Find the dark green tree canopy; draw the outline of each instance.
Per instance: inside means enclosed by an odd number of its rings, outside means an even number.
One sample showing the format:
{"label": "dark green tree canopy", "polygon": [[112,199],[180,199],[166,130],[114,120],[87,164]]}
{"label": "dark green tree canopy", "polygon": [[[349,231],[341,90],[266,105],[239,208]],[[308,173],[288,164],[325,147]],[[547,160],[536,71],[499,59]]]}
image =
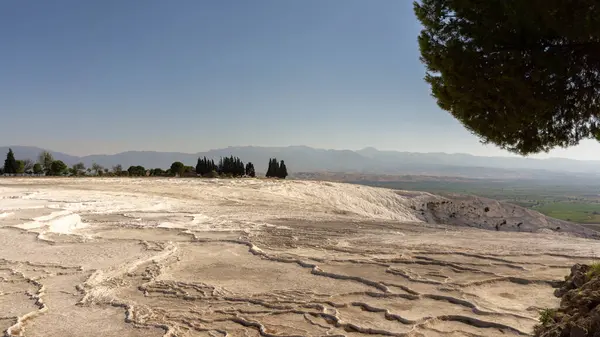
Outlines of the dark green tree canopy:
{"label": "dark green tree canopy", "polygon": [[288,175],[287,168],[283,160],[281,160],[277,174],[278,177],[282,179],[285,179]]}
{"label": "dark green tree canopy", "polygon": [[279,165],[279,164],[276,158],[270,158],[267,171],[266,173],[266,177],[278,177]]}
{"label": "dark green tree canopy", "polygon": [[268,177],[272,177],[285,179],[288,175],[287,168],[283,160],[279,161],[275,158],[270,158],[267,171],[265,176]]}
{"label": "dark green tree canopy", "polygon": [[422,0],[414,3],[415,14],[424,27],[419,37],[421,57],[427,68],[426,80],[431,86],[432,94],[441,108],[448,111],[469,130],[480,137],[484,143],[493,143],[512,152],[526,154],[575,145],[584,138],[600,138],[600,5],[598,0],[565,1],[558,0]]}
{"label": "dark green tree canopy", "polygon": [[66,164],[62,161],[58,160],[54,160],[50,166],[49,174],[54,176],[58,176],[62,175],[66,172],[68,168]]}
{"label": "dark green tree canopy", "polygon": [[162,169],[160,168],[150,169],[150,175],[153,176],[163,176],[165,175],[165,171]]}
{"label": "dark green tree canopy", "polygon": [[176,175],[182,176],[185,170],[185,166],[182,162],[176,161],[178,162],[173,162],[171,166],[170,165],[171,174]]}
{"label": "dark green tree canopy", "polygon": [[201,158],[198,158],[197,164],[196,167],[196,173],[200,175],[205,176],[213,172],[213,171],[217,171],[218,168],[214,161],[215,160],[210,160],[205,157]]}
{"label": "dark green tree canopy", "polygon": [[245,175],[249,177],[255,177],[256,175],[255,169],[253,163],[249,162],[246,164],[245,171]]}
{"label": "dark green tree canopy", "polygon": [[11,174],[16,174],[19,168],[13,152],[9,147],[9,151],[4,162],[4,173]]}
{"label": "dark green tree canopy", "polygon": [[41,164],[39,163],[35,163],[33,167],[33,173],[35,174],[39,174],[43,173],[43,168]]}
{"label": "dark green tree canopy", "polygon": [[25,173],[25,161],[23,160],[16,160],[16,168],[17,166],[16,172],[17,174],[21,174]]}
{"label": "dark green tree canopy", "polygon": [[217,169],[220,174],[230,176],[236,177],[243,176],[245,172],[245,168],[244,164],[239,157],[230,156],[230,157],[221,158],[218,165]]}
{"label": "dark green tree canopy", "polygon": [[143,166],[137,165],[139,166],[130,166],[127,171],[129,176],[145,176],[146,174],[146,170]]}

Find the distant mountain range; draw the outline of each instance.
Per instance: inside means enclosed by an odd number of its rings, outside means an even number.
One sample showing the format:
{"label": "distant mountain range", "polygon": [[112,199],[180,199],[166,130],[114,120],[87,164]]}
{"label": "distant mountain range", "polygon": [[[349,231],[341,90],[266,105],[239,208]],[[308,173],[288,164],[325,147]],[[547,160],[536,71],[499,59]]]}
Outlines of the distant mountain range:
{"label": "distant mountain range", "polygon": [[[374,148],[366,148],[358,151],[317,149],[305,146],[271,147],[241,146],[210,150],[206,152],[192,153],[140,151],[131,151],[110,155],[91,155],[80,157],[50,150],[56,159],[64,161],[68,166],[82,161],[87,167],[95,163],[109,168],[120,163],[125,169],[131,165],[141,165],[147,168],[167,168],[175,161],[180,161],[186,164],[195,166],[198,157],[218,158],[232,155],[240,157],[244,162],[252,161],[258,172],[265,172],[269,158],[274,157],[285,161],[290,173],[326,171],[383,174],[412,174],[441,176],[453,176],[475,178],[516,178],[539,179],[559,179],[574,175],[596,177],[600,178],[600,161],[584,161],[560,158],[540,159],[513,157],[487,157],[464,154],[430,153],[418,153],[391,151],[380,151]],[[30,159],[35,160],[42,149],[37,147],[11,146],[17,159]],[[0,147],[0,156],[9,151],[8,147]]]}

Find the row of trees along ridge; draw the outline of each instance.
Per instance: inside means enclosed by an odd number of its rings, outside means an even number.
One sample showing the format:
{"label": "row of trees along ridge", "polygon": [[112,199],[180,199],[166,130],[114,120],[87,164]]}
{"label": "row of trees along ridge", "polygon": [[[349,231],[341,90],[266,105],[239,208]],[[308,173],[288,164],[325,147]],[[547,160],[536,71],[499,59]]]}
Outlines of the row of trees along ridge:
{"label": "row of trees along ridge", "polygon": [[[132,165],[125,171],[121,165],[116,165],[111,170],[95,163],[87,170],[83,163],[76,163],[70,169],[63,161],[55,160],[50,152],[44,151],[39,154],[37,164],[30,160],[17,160],[13,151],[9,149],[3,166],[0,170],[0,174],[29,174],[55,176],[82,176],[86,175],[109,176],[190,176],[215,177],[255,177],[256,173],[253,163],[249,162],[244,165],[241,159],[233,156],[220,158],[218,165],[213,159],[199,158],[195,167],[188,166],[176,160],[166,171],[161,168],[148,169],[139,165]],[[266,177],[280,178],[285,179],[288,175],[284,161],[279,162],[274,158],[270,158]]]}
{"label": "row of trees along ridge", "polygon": [[266,175],[266,177],[275,177],[285,179],[288,175],[287,168],[283,160],[282,159],[279,163],[276,158],[271,158],[269,162],[268,169]]}
{"label": "row of trees along ridge", "polygon": [[63,162],[59,160],[55,160],[49,152],[44,151],[39,155],[37,164],[29,159],[21,160],[17,160],[13,151],[9,149],[4,162],[4,166],[0,169],[0,174],[35,174],[39,175],[43,174],[48,175],[61,175],[67,169],[67,165]]}

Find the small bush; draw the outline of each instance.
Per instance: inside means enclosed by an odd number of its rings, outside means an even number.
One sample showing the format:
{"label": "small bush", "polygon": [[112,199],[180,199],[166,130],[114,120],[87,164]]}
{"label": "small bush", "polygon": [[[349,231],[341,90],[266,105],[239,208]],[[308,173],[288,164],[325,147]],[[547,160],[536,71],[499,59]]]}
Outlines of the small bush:
{"label": "small bush", "polygon": [[489,207],[485,207],[484,210],[485,212],[489,212],[490,208],[489,210]]}
{"label": "small bush", "polygon": [[540,315],[539,320],[542,325],[544,325],[555,322],[554,321],[554,319],[555,309],[551,309],[547,308],[540,311]]}
{"label": "small bush", "polygon": [[590,268],[586,274],[587,278],[590,279],[593,277],[598,276],[600,276],[600,262],[595,262],[591,264],[590,263]]}

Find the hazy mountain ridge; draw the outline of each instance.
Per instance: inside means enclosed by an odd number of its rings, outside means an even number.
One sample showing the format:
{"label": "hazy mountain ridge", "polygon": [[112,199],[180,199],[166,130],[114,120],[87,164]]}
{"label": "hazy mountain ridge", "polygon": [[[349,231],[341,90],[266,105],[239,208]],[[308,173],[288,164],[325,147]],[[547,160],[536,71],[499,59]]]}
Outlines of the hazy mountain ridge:
{"label": "hazy mountain ridge", "polygon": [[[181,161],[188,165],[195,165],[198,157],[218,158],[232,155],[240,157],[244,162],[253,161],[258,173],[264,173],[270,157],[275,157],[286,162],[290,172],[316,172],[320,171],[372,173],[383,174],[414,174],[464,176],[474,178],[484,178],[497,177],[554,179],[573,175],[600,176],[600,161],[587,161],[559,158],[541,159],[510,157],[484,157],[465,154],[430,153],[418,153],[391,151],[380,151],[374,148],[366,148],[358,151],[317,149],[305,146],[273,147],[240,146],[217,149],[195,153],[141,151],[130,151],[109,155],[75,156],[55,151],[50,151],[56,159],[63,160],[68,166],[81,161],[88,167],[95,162],[109,168],[120,163],[125,168],[131,165],[141,165],[148,168],[167,168],[175,161]],[[37,147],[21,146],[10,146],[16,154],[17,159],[36,159],[42,149]],[[9,147],[0,147],[0,153],[6,153]]]}

